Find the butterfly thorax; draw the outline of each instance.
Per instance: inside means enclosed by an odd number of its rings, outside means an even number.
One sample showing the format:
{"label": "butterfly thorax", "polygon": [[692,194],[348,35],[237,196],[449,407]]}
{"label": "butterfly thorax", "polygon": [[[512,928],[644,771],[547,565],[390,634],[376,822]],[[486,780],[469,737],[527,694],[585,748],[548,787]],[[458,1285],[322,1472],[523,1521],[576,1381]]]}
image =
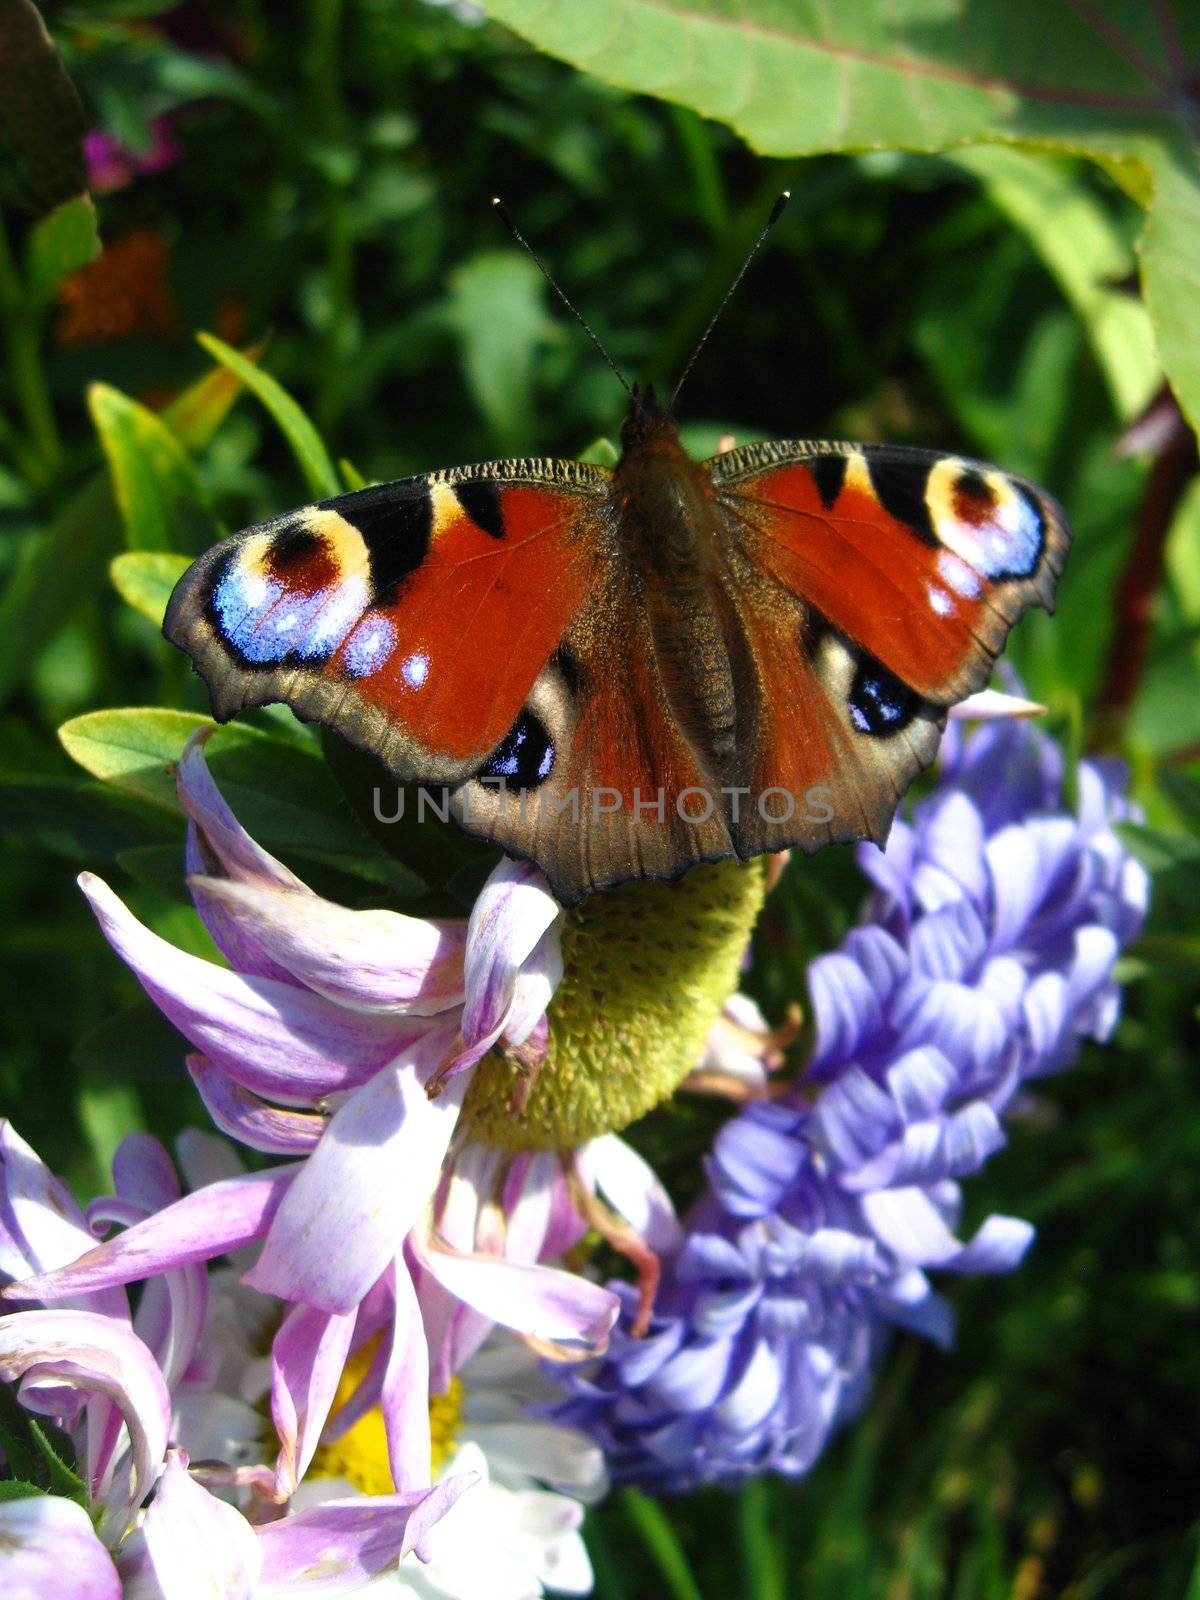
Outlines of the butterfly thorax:
{"label": "butterfly thorax", "polygon": [[675,423],[655,406],[651,390],[648,403],[637,395],[621,435],[624,452],[614,473],[612,498],[630,569],[639,575],[642,602],[650,627],[657,673],[673,716],[697,756],[720,778],[735,754],[737,710],[731,650],[734,634],[724,589],[718,512],[714,484],[707,470],[684,452]]}

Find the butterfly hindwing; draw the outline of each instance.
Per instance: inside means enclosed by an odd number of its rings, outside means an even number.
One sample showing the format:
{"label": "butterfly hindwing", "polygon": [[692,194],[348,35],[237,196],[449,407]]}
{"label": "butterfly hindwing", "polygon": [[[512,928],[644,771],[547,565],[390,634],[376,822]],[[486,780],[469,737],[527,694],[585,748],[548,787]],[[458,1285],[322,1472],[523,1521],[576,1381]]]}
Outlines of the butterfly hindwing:
{"label": "butterfly hindwing", "polygon": [[172,598],[165,625],[168,638],[189,652],[209,686],[215,715],[223,721],[245,707],[279,700],[376,754],[400,780],[458,781],[480,768],[509,735],[527,697],[590,587],[597,543],[584,532],[608,486],[605,471],[571,462],[525,459],[416,477],[338,497],[249,528],[217,546],[185,573]]}

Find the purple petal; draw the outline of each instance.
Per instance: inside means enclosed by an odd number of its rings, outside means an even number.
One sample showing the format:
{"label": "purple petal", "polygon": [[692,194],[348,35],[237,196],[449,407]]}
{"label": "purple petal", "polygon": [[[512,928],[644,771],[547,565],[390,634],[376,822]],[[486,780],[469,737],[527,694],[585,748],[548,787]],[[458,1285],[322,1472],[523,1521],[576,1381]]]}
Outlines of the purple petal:
{"label": "purple petal", "polygon": [[146,1497],[160,1470],[171,1421],[171,1400],[166,1384],[149,1350],[126,1324],[92,1312],[67,1310],[33,1310],[0,1317],[0,1380],[20,1383],[18,1398],[30,1409],[50,1416],[59,1414],[63,1388],[106,1397],[118,1408],[130,1435],[131,1479],[127,1495],[109,1500],[105,1527],[112,1535],[121,1533],[133,1509]]}
{"label": "purple petal", "polygon": [[1046,707],[1037,702],[991,689],[984,689],[951,707],[948,714],[951,719],[962,721],[967,720],[988,721],[1010,718],[1023,719],[1045,715]]}
{"label": "purple petal", "polygon": [[189,1476],[182,1452],[172,1449],[141,1527],[148,1569],[164,1597],[203,1595],[206,1600],[256,1600],[264,1550],[252,1527],[236,1508],[218,1499]]}
{"label": "purple petal", "polygon": [[134,1132],[122,1139],[113,1157],[112,1170],[115,1193],[122,1199],[130,1202],[145,1214],[161,1209],[181,1197],[179,1183],[168,1152],[160,1142],[149,1134]]}
{"label": "purple petal", "polygon": [[660,1179],[649,1165],[631,1146],[613,1133],[594,1138],[580,1153],[579,1159],[584,1169],[614,1208],[655,1253],[665,1254],[678,1249],[683,1234],[672,1203]]}
{"label": "purple petal", "polygon": [[[43,1274],[74,1260],[94,1246],[94,1237],[66,1185],[51,1172],[7,1120],[0,1119],[0,1242],[0,1272],[18,1281],[32,1273]],[[116,1290],[80,1301],[80,1308],[128,1320],[128,1303],[124,1294]],[[28,1297],[36,1300],[44,1297],[32,1291]]]}
{"label": "purple petal", "polygon": [[[561,976],[561,954],[556,924],[561,911],[539,870],[529,863],[505,858],[489,877],[475,903],[468,926],[465,959],[465,995],[461,1031],[465,1049],[459,1067],[481,1058],[512,1023],[512,1042],[519,1043],[529,1034]],[[518,995],[518,980],[527,964],[530,970],[523,992]]]}
{"label": "purple petal", "polygon": [[188,884],[197,903],[222,910],[239,931],[297,981],[338,1004],[364,1010],[432,1015],[458,1005],[463,999],[466,926],[458,921],[434,922],[383,910],[351,910],[312,894],[210,877],[193,877]]}
{"label": "purple petal", "polygon": [[613,1293],[571,1272],[545,1266],[507,1261],[487,1255],[453,1253],[416,1239],[421,1265],[448,1291],[485,1316],[516,1331],[554,1355],[566,1350],[575,1358],[603,1353],[620,1304]]}
{"label": "purple petal", "polygon": [[200,829],[225,872],[231,877],[245,881],[267,883],[279,888],[311,893],[291,871],[256,843],[241,826],[221,795],[210,773],[203,755],[203,747],[212,730],[202,730],[190,738],[179,760],[176,771],[177,794],[184,811]]}
{"label": "purple petal", "polygon": [[9,1298],[61,1299],[65,1296],[131,1282],[222,1255],[264,1235],[286,1189],[300,1169],[297,1164],[216,1182],[187,1196],[90,1251],[63,1268],[25,1280],[1,1292]]}
{"label": "purple petal", "polygon": [[6,1600],[45,1600],[51,1596],[70,1596],[72,1600],[122,1600],[122,1584],[109,1553],[96,1534],[86,1510],[71,1500],[36,1494],[24,1498],[0,1502],[0,1564],[3,1568],[3,1592]]}
{"label": "purple petal", "polygon": [[315,1149],[329,1119],[323,1114],[280,1109],[263,1100],[236,1082],[204,1056],[189,1054],[187,1061],[188,1071],[214,1123],[220,1130],[244,1145],[263,1152],[282,1155],[304,1155]]}
{"label": "purple petal", "polygon": [[258,1262],[244,1280],[263,1292],[306,1303],[324,1311],[345,1313],[357,1305],[397,1252],[405,1236],[432,1199],[468,1081],[467,1075],[451,1081],[442,1096],[430,1101],[424,1086],[430,1062],[441,1058],[438,1038],[425,1042],[426,1069],[420,1073],[413,1064],[388,1067],[355,1092],[334,1115],[316,1150],[308,1157],[276,1216]]}
{"label": "purple petal", "polygon": [[418,1301],[408,1268],[402,1258],[397,1260],[394,1276],[396,1300],[391,1346],[383,1381],[382,1404],[393,1483],[399,1492],[409,1492],[428,1487],[432,1476],[429,1416],[429,1353]]}
{"label": "purple petal", "polygon": [[261,1585],[255,1600],[288,1600],[289,1596],[319,1594],[340,1595],[397,1566],[406,1555],[419,1549],[431,1529],[477,1478],[473,1474],[458,1474],[423,1492],[323,1503],[256,1529],[264,1557]]}
{"label": "purple petal", "polygon": [[304,989],[263,978],[244,977],[176,949],[139,923],[103,881],[85,872],[78,880],[114,950],[132,969],[150,998],[187,1040],[248,1089],[285,1101],[304,1102],[362,1083],[394,1056],[421,1025],[409,1022],[406,1032],[386,1017],[351,1013]]}
{"label": "purple petal", "polygon": [[310,1464],[332,1406],[350,1348],[358,1309],[342,1315],[330,1315],[301,1304],[291,1307],[273,1341],[271,1352],[272,1383],[271,1404],[272,1420],[280,1446],[276,1470],[276,1489],[282,1498],[290,1497]]}

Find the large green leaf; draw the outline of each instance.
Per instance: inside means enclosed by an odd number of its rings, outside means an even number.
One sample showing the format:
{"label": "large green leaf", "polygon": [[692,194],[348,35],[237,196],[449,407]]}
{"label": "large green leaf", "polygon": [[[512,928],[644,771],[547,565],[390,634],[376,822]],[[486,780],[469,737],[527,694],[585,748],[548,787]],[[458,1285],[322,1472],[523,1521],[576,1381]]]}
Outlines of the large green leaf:
{"label": "large green leaf", "polygon": [[123,518],[127,543],[136,551],[170,552],[183,544],[202,549],[218,537],[218,527],[206,504],[192,462],[174,434],[157,414],[109,385],[96,383],[88,390],[88,405],[112,473],[117,503]]}
{"label": "large green leaf", "polygon": [[760,152],[778,157],[885,148],[933,152],[985,141],[1084,155],[1106,168],[1148,211],[1139,249],[1144,290],[1164,368],[1193,424],[1200,424],[1200,319],[1194,314],[1200,242],[1200,167],[1193,135],[1200,109],[1191,64],[1200,56],[1200,6],[1176,0],[1152,8],[1140,0],[1098,0],[1086,6],[1062,0],[907,0],[831,6],[820,0],[594,0],[571,6],[548,0],[483,0],[487,12],[548,52],[624,89],[657,95],[729,124]]}

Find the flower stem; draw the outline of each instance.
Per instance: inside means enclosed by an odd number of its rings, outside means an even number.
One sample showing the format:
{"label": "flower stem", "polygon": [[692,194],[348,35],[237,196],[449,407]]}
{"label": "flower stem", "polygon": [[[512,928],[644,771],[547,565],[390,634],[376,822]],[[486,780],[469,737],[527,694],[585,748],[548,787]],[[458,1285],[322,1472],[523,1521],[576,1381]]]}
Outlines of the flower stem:
{"label": "flower stem", "polygon": [[633,1489],[625,1489],[620,1496],[624,1511],[636,1529],[666,1585],[665,1592],[676,1600],[704,1600],[676,1531],[659,1503]]}
{"label": "flower stem", "polygon": [[772,1532],[771,1482],[764,1476],[749,1481],[741,1488],[737,1501],[737,1508],[745,1589],[748,1600],[787,1600],[780,1544]]}
{"label": "flower stem", "polygon": [[3,322],[11,381],[35,457],[35,472],[44,480],[49,480],[62,455],[62,445],[42,362],[40,319],[29,304],[3,223],[0,218],[0,318]]}

